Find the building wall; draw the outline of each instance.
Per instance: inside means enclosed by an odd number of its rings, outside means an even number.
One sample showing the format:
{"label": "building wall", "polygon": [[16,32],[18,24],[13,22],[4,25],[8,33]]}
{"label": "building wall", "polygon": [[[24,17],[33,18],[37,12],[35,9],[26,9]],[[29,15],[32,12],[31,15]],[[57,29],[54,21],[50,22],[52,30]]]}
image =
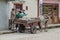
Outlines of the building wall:
{"label": "building wall", "polygon": [[8,28],[8,23],[9,25],[8,20],[10,17],[9,17],[12,6],[11,7],[10,3],[3,1],[1,1],[0,4],[0,30],[7,30]]}
{"label": "building wall", "polygon": [[57,1],[51,0],[44,0],[43,3],[58,3],[59,5],[59,14],[58,12],[59,16],[59,23],[60,21],[60,0],[55,0]]}
{"label": "building wall", "polygon": [[[23,5],[23,9],[25,9],[26,11],[25,11],[28,15],[26,16],[30,18],[37,17],[37,0],[28,0],[30,1],[26,0],[24,1],[26,1]],[[28,6],[28,10],[27,11],[26,8],[26,6]]]}
{"label": "building wall", "polygon": [[[35,17],[33,18],[37,17],[38,13],[38,11],[37,0],[25,0],[25,3],[22,3],[23,5],[23,9],[24,9],[26,14],[29,14],[25,17],[31,18]],[[10,3],[10,9],[9,13],[11,10],[11,8],[15,6],[13,5],[14,3],[17,2],[15,3],[19,3],[21,2],[17,1],[19,2],[15,1],[14,2],[12,5],[12,3]],[[26,6],[28,6],[28,10],[26,10]],[[10,13],[9,14],[9,20],[10,18]]]}
{"label": "building wall", "polygon": [[12,8],[14,8],[14,4],[10,1],[6,4],[8,4],[7,7],[7,11],[9,16],[8,19],[10,19],[11,13]]}
{"label": "building wall", "polygon": [[7,7],[7,3],[3,2],[0,2],[0,30],[3,30],[8,28],[8,16]]}
{"label": "building wall", "polygon": [[44,0],[43,3],[58,3],[58,0]]}

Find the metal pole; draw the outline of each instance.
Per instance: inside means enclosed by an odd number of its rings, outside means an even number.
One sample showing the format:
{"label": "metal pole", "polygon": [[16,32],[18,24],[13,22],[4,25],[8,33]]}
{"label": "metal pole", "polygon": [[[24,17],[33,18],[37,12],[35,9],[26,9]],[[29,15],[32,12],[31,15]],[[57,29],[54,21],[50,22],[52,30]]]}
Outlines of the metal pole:
{"label": "metal pole", "polygon": [[43,12],[43,0],[40,0],[40,5],[39,3],[40,7],[40,16]]}

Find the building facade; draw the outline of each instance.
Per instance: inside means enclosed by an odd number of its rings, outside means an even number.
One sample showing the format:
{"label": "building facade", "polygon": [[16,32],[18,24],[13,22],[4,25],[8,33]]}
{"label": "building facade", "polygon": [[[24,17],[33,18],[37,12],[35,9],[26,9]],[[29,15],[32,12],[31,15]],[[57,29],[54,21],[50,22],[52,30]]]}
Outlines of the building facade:
{"label": "building facade", "polygon": [[[11,9],[14,8],[20,8],[21,10],[24,9],[26,14],[29,14],[25,17],[32,18],[34,18],[39,17],[41,13],[41,11],[40,7],[41,9],[40,0],[7,0],[3,1],[1,0],[0,3],[0,28],[1,26],[0,30],[7,29],[8,29],[8,24],[9,24],[8,20],[10,19],[11,13]],[[43,0],[42,7],[43,11],[42,9],[42,13],[47,13],[49,17],[49,19],[48,23],[51,24],[60,23],[60,0]]]}
{"label": "building facade", "polygon": [[9,17],[9,13],[12,7],[11,8],[11,3],[9,3],[5,0],[0,0],[0,30],[7,30],[8,28],[8,23],[9,25],[8,21]]}
{"label": "building facade", "polygon": [[28,14],[26,17],[30,18],[35,17],[33,18],[37,17],[37,11],[38,13],[37,9],[38,11],[37,7],[38,9],[37,2],[38,4],[37,0],[28,0],[30,1],[26,0],[17,0],[19,1],[15,0],[0,0],[0,30],[4,30],[8,29],[10,16],[11,16],[11,9],[14,8],[20,8],[21,10],[24,9],[27,15]]}
{"label": "building facade", "polygon": [[[41,14],[41,10],[43,14],[44,12],[44,14],[47,13],[49,17],[49,19],[48,23],[51,24],[55,24],[60,22],[59,19],[60,21],[60,10],[59,12],[60,8],[59,10],[60,6],[60,1],[58,0],[42,0],[42,3],[41,0],[28,0],[30,1],[26,0],[16,0],[13,2],[11,3],[13,4],[15,8],[20,8],[22,10],[23,8],[28,15],[27,16],[28,18],[32,18],[39,17]],[[41,2],[42,4],[42,9],[41,6]]]}
{"label": "building facade", "polygon": [[60,0],[43,0],[43,13],[47,13],[49,17],[49,22],[48,20],[49,24],[53,24],[60,23]]}
{"label": "building facade", "polygon": [[38,4],[37,0],[28,0],[30,1],[26,0],[16,0],[12,2],[11,2],[14,6],[14,8],[20,8],[21,10],[24,9],[26,14],[29,14],[27,16],[28,18],[37,17],[38,10],[37,12],[38,9],[37,2]]}

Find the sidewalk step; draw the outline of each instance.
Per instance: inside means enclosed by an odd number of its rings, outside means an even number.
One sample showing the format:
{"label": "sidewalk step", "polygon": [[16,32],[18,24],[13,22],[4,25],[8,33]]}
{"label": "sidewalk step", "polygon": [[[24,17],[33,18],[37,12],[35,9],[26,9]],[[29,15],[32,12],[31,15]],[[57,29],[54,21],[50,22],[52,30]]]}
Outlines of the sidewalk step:
{"label": "sidewalk step", "polygon": [[2,34],[6,34],[15,33],[13,31],[9,30],[2,30],[4,31],[0,31],[0,35]]}
{"label": "sidewalk step", "polygon": [[48,27],[60,26],[60,24],[48,24]]}
{"label": "sidewalk step", "polygon": [[[48,27],[49,29],[54,28],[59,28],[60,26],[60,24],[52,24],[48,25]],[[4,31],[0,31],[0,36],[1,34],[5,34],[16,33],[10,30],[2,30]],[[37,28],[38,28],[38,27],[37,26]]]}

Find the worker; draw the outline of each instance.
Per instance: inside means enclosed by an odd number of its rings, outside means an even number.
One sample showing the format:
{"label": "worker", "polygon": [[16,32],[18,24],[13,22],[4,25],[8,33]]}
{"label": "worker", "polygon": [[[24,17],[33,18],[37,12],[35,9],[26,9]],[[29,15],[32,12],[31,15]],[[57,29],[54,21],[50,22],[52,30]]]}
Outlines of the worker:
{"label": "worker", "polygon": [[11,25],[11,30],[14,30],[14,21],[16,14],[15,10],[16,9],[12,8],[11,15],[11,23],[12,27]]}
{"label": "worker", "polygon": [[[24,11],[25,10],[21,10],[21,12],[20,10],[16,16],[18,17],[16,18],[22,18],[27,15]],[[19,25],[18,29],[19,27],[18,31],[22,33],[25,32],[25,26],[23,24],[19,24]]]}
{"label": "worker", "polygon": [[40,20],[40,28],[41,30],[39,31],[45,30],[43,31],[47,32],[47,26],[48,18],[47,14],[41,14],[39,18]]}
{"label": "worker", "polygon": [[22,18],[27,15],[24,11],[26,10],[21,10],[21,12],[20,10],[16,16],[19,18]]}

